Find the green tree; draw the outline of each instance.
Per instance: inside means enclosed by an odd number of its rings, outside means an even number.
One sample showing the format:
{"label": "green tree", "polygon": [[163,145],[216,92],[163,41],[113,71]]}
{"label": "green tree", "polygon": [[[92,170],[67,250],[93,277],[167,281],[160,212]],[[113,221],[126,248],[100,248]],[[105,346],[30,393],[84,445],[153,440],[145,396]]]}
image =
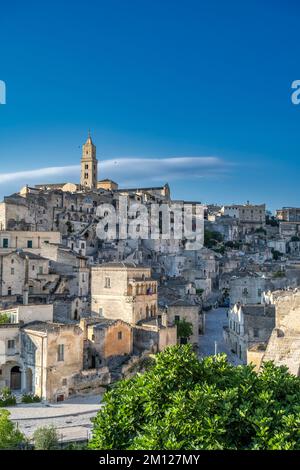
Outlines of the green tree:
{"label": "green tree", "polygon": [[211,248],[217,245],[222,242],[223,242],[223,235],[219,232],[215,231],[205,230],[204,233],[204,246],[208,248]]}
{"label": "green tree", "polygon": [[5,314],[0,315],[0,324],[6,324],[10,323],[10,316],[8,314],[4,313]]}
{"label": "green tree", "polygon": [[187,322],[185,318],[184,318],[180,320],[176,320],[175,323],[177,326],[177,338],[179,339],[183,338],[184,339],[188,339],[193,333],[193,325],[189,322]]}
{"label": "green tree", "polygon": [[150,370],[133,378],[120,381],[110,390],[105,393],[104,400],[105,405],[93,422],[93,436],[89,444],[90,449],[192,450],[215,449],[300,449],[300,378],[290,375],[285,367],[277,367],[271,362],[264,364],[261,373],[257,374],[250,365],[234,367],[228,363],[225,355],[219,355],[199,361],[190,345],[170,347],[156,356],[156,363]]}
{"label": "green tree", "polygon": [[10,413],[6,410],[0,410],[0,450],[12,450],[17,449],[25,442],[25,438],[23,434],[17,429],[15,424],[9,419]]}
{"label": "green tree", "polygon": [[57,431],[55,427],[53,426],[47,426],[39,428],[34,432],[34,436],[33,434],[35,449],[38,450],[53,450],[58,448],[59,446],[59,436]]}
{"label": "green tree", "polygon": [[273,216],[267,215],[266,218],[266,224],[272,226],[279,226],[279,221]]}

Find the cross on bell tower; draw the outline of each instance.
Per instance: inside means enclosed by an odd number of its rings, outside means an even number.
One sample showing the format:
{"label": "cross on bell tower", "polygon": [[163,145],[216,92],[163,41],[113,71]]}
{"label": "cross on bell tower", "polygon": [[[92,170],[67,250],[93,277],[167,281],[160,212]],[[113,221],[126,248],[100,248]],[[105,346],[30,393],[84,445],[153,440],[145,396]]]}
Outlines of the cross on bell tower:
{"label": "cross on bell tower", "polygon": [[93,190],[97,189],[98,171],[98,161],[96,157],[96,147],[93,143],[91,138],[90,131],[89,131],[87,140],[82,148],[81,171],[81,179],[80,184],[83,189],[89,190]]}

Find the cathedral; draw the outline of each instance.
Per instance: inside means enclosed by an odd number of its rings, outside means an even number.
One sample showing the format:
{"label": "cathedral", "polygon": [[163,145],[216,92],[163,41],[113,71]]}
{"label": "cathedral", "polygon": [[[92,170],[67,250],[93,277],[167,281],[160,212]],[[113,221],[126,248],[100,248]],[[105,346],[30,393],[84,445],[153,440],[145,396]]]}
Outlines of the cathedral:
{"label": "cathedral", "polygon": [[98,161],[96,155],[96,147],[93,143],[91,138],[90,131],[88,137],[88,138],[82,149],[81,172],[80,186],[84,189],[93,190],[97,189],[98,173]]}
{"label": "cathedral", "polygon": [[21,196],[29,192],[33,192],[35,190],[42,190],[46,191],[53,190],[61,190],[65,192],[90,191],[95,191],[103,189],[108,191],[117,190],[119,185],[110,179],[98,180],[98,162],[96,154],[96,147],[93,142],[89,131],[87,140],[82,146],[81,169],[80,184],[67,182],[63,183],[45,184],[37,184],[34,188],[30,188],[27,186],[20,191]]}
{"label": "cathedral", "polygon": [[129,188],[119,189],[118,184],[110,179],[98,180],[98,162],[96,152],[96,147],[92,140],[91,136],[89,131],[86,142],[82,146],[81,168],[80,183],[73,183],[69,182],[61,183],[55,183],[37,184],[32,188],[27,185],[20,190],[19,194],[24,197],[28,194],[39,194],[40,191],[54,191],[59,190],[68,193],[83,193],[90,192],[97,193],[105,191],[114,192],[118,192],[124,194],[128,194],[143,193],[152,194],[154,197],[170,199],[170,189],[168,184],[158,187],[153,187],[141,188],[137,187],[128,189]]}

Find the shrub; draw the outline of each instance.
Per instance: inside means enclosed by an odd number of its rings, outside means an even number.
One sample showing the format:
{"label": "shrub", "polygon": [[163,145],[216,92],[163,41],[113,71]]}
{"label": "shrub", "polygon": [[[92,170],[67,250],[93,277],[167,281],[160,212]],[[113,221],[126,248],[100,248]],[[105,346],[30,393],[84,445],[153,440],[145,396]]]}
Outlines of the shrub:
{"label": "shrub", "polygon": [[55,427],[53,426],[45,426],[47,427],[42,427],[37,429],[34,433],[33,438],[34,440],[35,450],[53,450],[58,448],[59,446],[59,436],[57,431]]}
{"label": "shrub", "polygon": [[0,395],[0,407],[13,406],[17,405],[16,404],[16,398],[8,387],[5,387],[1,390]]}
{"label": "shrub", "polygon": [[39,396],[32,394],[23,394],[22,399],[22,403],[28,403],[26,404],[32,403],[36,403],[41,402],[41,400]]}

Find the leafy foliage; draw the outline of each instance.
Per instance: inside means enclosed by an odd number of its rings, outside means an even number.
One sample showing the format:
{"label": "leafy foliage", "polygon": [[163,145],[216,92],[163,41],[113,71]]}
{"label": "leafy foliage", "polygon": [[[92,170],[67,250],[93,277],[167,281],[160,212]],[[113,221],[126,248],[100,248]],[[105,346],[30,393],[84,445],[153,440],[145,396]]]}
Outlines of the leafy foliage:
{"label": "leafy foliage", "polygon": [[276,251],[273,247],[271,250],[273,257],[273,258],[275,261],[281,258],[282,254],[282,253],[277,250]]}
{"label": "leafy foliage", "polygon": [[16,404],[16,397],[12,394],[11,390],[7,387],[3,387],[0,394],[0,407],[13,406],[17,405]]}
{"label": "leafy foliage", "polygon": [[22,399],[22,403],[27,403],[25,404],[41,402],[41,398],[39,396],[32,394],[23,394]]}
{"label": "leafy foliage", "polygon": [[53,450],[58,448],[59,446],[59,436],[55,427],[53,426],[47,426],[39,428],[34,432],[33,439],[34,437],[35,450]]}
{"label": "leafy foliage", "polygon": [[225,244],[226,249],[227,248],[236,249],[240,249],[242,244],[243,243],[241,243],[237,241],[229,241],[225,242]]}
{"label": "leafy foliage", "polygon": [[189,338],[193,333],[193,326],[189,321],[188,323],[184,317],[183,319],[179,320],[178,319],[175,323],[177,326],[177,337],[180,338]]}
{"label": "leafy foliage", "polygon": [[11,450],[20,448],[22,444],[25,440],[25,438],[21,432],[17,429],[15,424],[11,422],[9,418],[10,414],[7,410],[0,410],[0,450]]}
{"label": "leafy foliage", "polygon": [[279,226],[279,221],[273,216],[267,215],[266,218],[266,224],[272,226]]}
{"label": "leafy foliage", "polygon": [[8,314],[4,313],[5,314],[1,314],[0,317],[0,324],[6,324],[10,323],[10,316]]}
{"label": "leafy foliage", "polygon": [[204,235],[204,246],[208,248],[211,248],[217,245],[223,241],[223,235],[219,232],[215,231],[205,230]]}
{"label": "leafy foliage", "polygon": [[285,271],[280,270],[276,271],[273,275],[273,278],[280,278],[285,277],[286,273],[285,275]]}
{"label": "leafy foliage", "polygon": [[93,436],[89,444],[90,449],[196,450],[209,449],[300,449],[300,379],[289,374],[285,367],[277,367],[272,363],[265,363],[261,373],[257,375],[252,366],[233,366],[228,363],[225,354],[198,360],[190,345],[170,347],[156,356],[156,365],[144,374],[119,382],[104,395],[105,405],[94,420]]}

